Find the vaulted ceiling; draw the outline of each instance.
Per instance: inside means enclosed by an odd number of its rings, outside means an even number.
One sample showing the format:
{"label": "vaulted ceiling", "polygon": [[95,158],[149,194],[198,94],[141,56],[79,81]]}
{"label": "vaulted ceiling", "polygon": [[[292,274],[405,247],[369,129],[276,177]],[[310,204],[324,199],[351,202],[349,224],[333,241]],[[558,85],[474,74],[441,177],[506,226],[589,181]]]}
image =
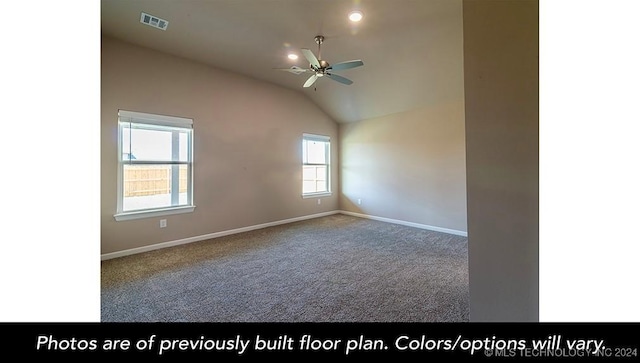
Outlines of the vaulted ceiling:
{"label": "vaulted ceiling", "polygon": [[[343,1],[321,0],[101,0],[102,33],[128,42],[210,65],[217,68],[235,72],[301,92],[338,122],[352,122],[425,107],[433,103],[460,99],[463,95],[462,16],[461,0],[349,0]],[[360,58],[365,66],[334,72],[355,82],[348,86],[322,77],[313,87],[302,88],[309,74],[296,75],[273,68],[310,67],[300,52],[300,48],[310,48],[317,56],[318,46],[313,39],[317,35],[323,35],[322,58],[332,64]],[[170,23],[165,31],[141,24],[141,11],[166,20]],[[358,9],[365,15],[361,22],[355,23],[348,21],[348,12]],[[294,61],[286,58],[291,51],[300,56]]]}

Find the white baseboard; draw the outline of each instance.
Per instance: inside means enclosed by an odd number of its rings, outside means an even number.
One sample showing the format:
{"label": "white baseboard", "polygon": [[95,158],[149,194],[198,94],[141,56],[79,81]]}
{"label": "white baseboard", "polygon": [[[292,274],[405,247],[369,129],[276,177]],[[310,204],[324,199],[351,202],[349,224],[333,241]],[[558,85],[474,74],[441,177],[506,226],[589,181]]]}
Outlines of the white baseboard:
{"label": "white baseboard", "polygon": [[411,222],[376,216],[364,214],[353,212],[341,210],[339,212],[343,214],[363,218],[396,224],[418,228],[428,230],[456,235],[461,236],[467,237],[467,232],[463,231],[433,226]]}
{"label": "white baseboard", "polygon": [[225,236],[279,225],[317,218],[337,214],[342,214],[396,224],[445,233],[467,237],[467,232],[417,223],[370,215],[341,210],[335,210],[333,211],[303,216],[261,224],[197,236],[135,248],[104,254],[101,255],[101,260],[106,260],[146,252],[159,249],[191,243]]}
{"label": "white baseboard", "polygon": [[333,211],[298,217],[245,227],[197,236],[171,241],[135,248],[110,253],[102,254],[101,256],[101,260],[106,260],[131,255],[150,251],[194,242],[221,237],[225,236],[264,228],[274,226],[322,217],[340,213],[340,211],[337,210]]}

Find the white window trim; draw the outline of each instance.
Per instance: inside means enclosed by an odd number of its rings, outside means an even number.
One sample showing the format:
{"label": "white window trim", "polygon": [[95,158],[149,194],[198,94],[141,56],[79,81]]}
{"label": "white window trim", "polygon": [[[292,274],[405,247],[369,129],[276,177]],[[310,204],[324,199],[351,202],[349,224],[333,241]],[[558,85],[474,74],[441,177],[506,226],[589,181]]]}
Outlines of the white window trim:
{"label": "white window trim", "polygon": [[131,212],[125,212],[113,215],[116,221],[122,221],[155,217],[177,214],[188,213],[193,212],[195,205],[190,206],[183,206],[158,209],[148,210],[149,211],[142,210]]}
{"label": "white window trim", "polygon": [[133,120],[137,123],[147,123],[153,125],[173,126],[182,127],[193,127],[193,121],[192,119],[173,116],[159,115],[137,112],[123,110],[119,110],[118,114],[119,118],[129,118]]}
{"label": "white window trim", "polygon": [[193,120],[188,118],[151,114],[122,110],[118,110],[118,142],[117,146],[118,150],[117,187],[117,213],[113,215],[116,221],[122,221],[147,218],[169,215],[187,213],[193,212],[195,208],[193,192],[193,172],[194,168],[193,151],[193,134],[191,134],[189,155],[190,163],[190,172],[188,175],[188,181],[189,185],[188,192],[190,195],[191,204],[172,207],[166,207],[143,210],[127,211],[129,212],[122,211],[123,193],[123,183],[121,182],[123,177],[122,148],[121,141],[122,127],[120,123],[120,119],[130,118],[132,122],[139,123],[143,123],[153,125],[193,128]]}
{"label": "white window trim", "polygon": [[[323,197],[327,197],[332,195],[331,170],[331,154],[330,150],[331,144],[331,139],[329,136],[313,134],[303,133],[303,140],[312,141],[325,142],[329,143],[326,150],[327,182],[327,191],[323,192],[302,193],[302,197],[303,199]],[[302,165],[305,166],[304,159]]]}
{"label": "white window trim", "polygon": [[329,136],[313,134],[303,133],[303,139],[309,140],[311,141],[328,142],[330,143],[331,141]]}
{"label": "white window trim", "polygon": [[302,195],[303,200],[304,199],[313,198],[324,197],[328,197],[332,195],[332,192],[328,191],[330,192],[325,192],[307,193]]}

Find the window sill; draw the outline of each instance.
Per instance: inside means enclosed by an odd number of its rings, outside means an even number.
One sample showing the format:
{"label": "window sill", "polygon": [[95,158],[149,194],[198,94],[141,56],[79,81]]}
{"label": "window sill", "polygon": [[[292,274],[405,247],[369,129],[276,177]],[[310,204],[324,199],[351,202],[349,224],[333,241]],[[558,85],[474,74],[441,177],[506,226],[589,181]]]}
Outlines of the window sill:
{"label": "window sill", "polygon": [[177,207],[162,209],[157,209],[145,211],[126,212],[115,214],[114,217],[116,221],[122,221],[155,217],[177,214],[188,213],[193,212],[196,206],[181,206]]}
{"label": "window sill", "polygon": [[304,199],[311,198],[324,197],[328,197],[332,195],[332,193],[330,192],[323,192],[321,193],[315,193],[303,194],[302,197]]}

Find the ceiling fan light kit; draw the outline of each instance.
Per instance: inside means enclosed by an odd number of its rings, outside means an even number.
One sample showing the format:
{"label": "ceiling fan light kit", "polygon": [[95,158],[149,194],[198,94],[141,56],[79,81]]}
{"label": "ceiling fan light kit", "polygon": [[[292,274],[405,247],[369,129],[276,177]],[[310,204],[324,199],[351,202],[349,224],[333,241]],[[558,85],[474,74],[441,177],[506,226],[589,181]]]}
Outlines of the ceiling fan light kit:
{"label": "ceiling fan light kit", "polygon": [[354,83],[351,80],[333,73],[333,72],[357,67],[365,65],[361,60],[354,60],[337,63],[332,65],[321,57],[321,47],[325,38],[321,35],[317,35],[314,39],[318,47],[318,57],[309,49],[305,48],[301,49],[301,52],[305,58],[309,61],[309,68],[307,69],[296,66],[289,68],[279,69],[298,75],[304,73],[313,73],[302,86],[307,88],[314,84],[318,79],[325,76],[328,78],[343,84],[348,85]]}

